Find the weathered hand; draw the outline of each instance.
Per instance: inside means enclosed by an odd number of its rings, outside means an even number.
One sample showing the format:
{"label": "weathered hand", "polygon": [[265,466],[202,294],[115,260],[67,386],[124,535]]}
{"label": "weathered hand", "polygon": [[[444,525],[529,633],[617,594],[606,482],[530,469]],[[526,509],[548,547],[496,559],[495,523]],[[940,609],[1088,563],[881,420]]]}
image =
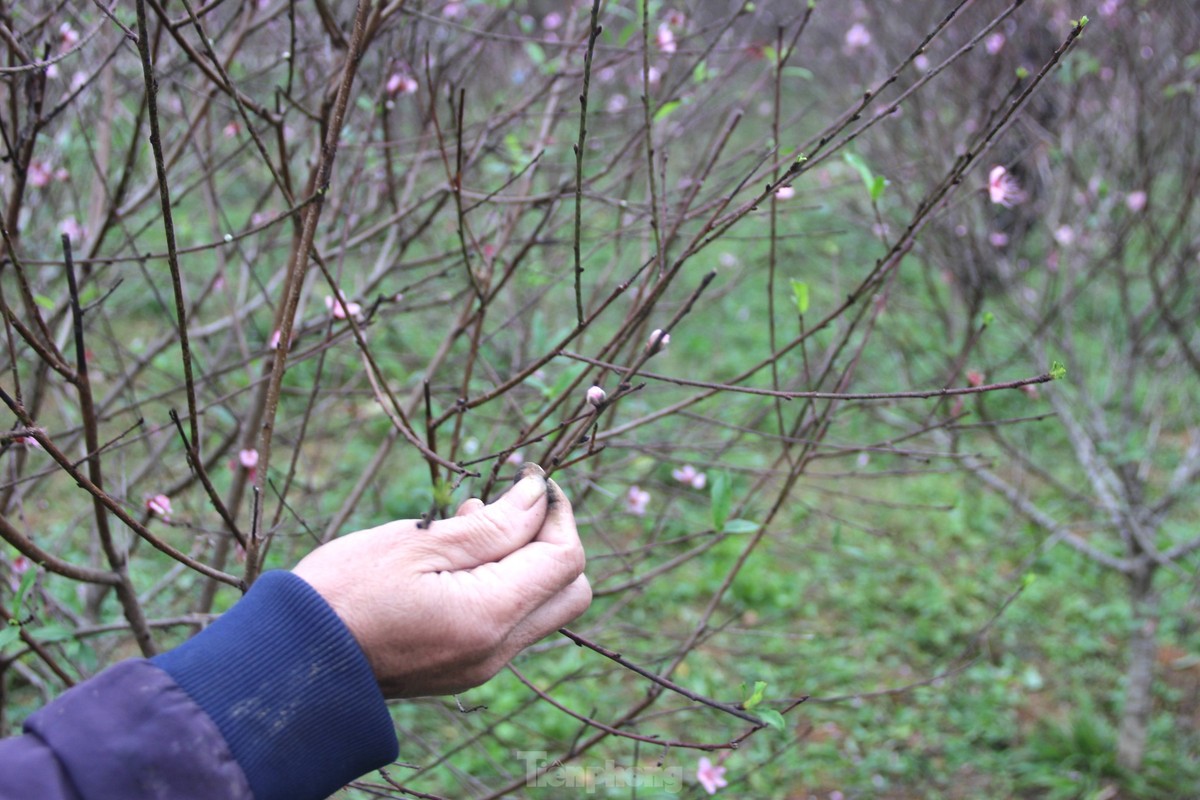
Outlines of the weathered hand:
{"label": "weathered hand", "polygon": [[493,676],[522,649],[582,614],[591,601],[591,588],[584,573],[585,558],[568,499],[534,464],[525,466],[523,479],[489,506],[476,499],[466,501],[453,519],[437,520],[422,530],[414,520],[398,521],[338,538],[305,557],[293,571],[317,590],[346,624],[364,651],[386,697],[408,697],[453,693],[481,684]]}

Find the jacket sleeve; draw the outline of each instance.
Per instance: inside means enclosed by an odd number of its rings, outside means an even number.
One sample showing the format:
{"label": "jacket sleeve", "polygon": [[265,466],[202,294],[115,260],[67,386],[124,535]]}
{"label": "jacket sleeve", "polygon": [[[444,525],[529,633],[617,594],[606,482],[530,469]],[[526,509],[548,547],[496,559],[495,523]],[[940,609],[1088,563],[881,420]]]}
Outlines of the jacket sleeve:
{"label": "jacket sleeve", "polygon": [[25,721],[25,735],[0,742],[0,800],[90,800],[160,798],[176,800],[320,800],[354,778],[396,759],[398,746],[391,720],[369,665],[350,632],[323,599],[301,579],[285,571],[265,573],[244,598],[203,632],[174,650],[150,660],[128,660],[71,689]]}

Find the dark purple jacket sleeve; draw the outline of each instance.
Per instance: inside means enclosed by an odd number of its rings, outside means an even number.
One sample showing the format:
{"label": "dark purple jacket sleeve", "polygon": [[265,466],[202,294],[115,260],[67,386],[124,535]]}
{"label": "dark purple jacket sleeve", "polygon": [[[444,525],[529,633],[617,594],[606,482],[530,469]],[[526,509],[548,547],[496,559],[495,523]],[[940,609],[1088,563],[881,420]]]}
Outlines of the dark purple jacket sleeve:
{"label": "dark purple jacket sleeve", "polygon": [[25,721],[25,736],[0,741],[0,800],[94,800],[158,798],[177,800],[319,800],[360,775],[396,759],[398,746],[390,717],[366,659],[347,628],[311,586],[288,572],[265,573],[245,597],[204,631],[175,650],[152,659],[125,661],[67,692]]}

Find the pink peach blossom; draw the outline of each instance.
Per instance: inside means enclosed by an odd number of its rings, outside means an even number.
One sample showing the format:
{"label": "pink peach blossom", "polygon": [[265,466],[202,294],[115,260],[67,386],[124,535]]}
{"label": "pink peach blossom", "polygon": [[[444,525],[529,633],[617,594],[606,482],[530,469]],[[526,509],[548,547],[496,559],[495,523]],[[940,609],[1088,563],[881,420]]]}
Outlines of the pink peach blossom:
{"label": "pink peach blossom", "polygon": [[1007,207],[1011,207],[1024,201],[1025,196],[1016,178],[1008,173],[1005,167],[998,165],[993,167],[989,174],[988,183],[988,191],[991,202]]}
{"label": "pink peach blossom", "polygon": [[651,498],[650,494],[636,485],[629,488],[625,501],[625,507],[628,512],[638,516],[643,516],[646,512],[647,506]]}
{"label": "pink peach blossom", "polygon": [[356,317],[361,313],[362,309],[361,304],[346,301],[344,293],[339,290],[337,299],[331,296],[326,296],[325,301],[326,308],[331,311],[332,315],[335,319],[346,319],[349,317]]}
{"label": "pink peach blossom", "polygon": [[146,500],[146,507],[151,513],[155,514],[168,522],[173,511],[170,498],[163,494],[159,494]]}
{"label": "pink peach blossom", "polygon": [[710,795],[715,795],[718,790],[728,785],[725,775],[727,768],[713,764],[708,757],[700,757],[698,765],[697,778],[704,790]]}
{"label": "pink peach blossom", "polygon": [[676,481],[690,486],[695,489],[703,489],[706,484],[706,474],[697,470],[694,466],[688,464],[672,471],[672,476]]}

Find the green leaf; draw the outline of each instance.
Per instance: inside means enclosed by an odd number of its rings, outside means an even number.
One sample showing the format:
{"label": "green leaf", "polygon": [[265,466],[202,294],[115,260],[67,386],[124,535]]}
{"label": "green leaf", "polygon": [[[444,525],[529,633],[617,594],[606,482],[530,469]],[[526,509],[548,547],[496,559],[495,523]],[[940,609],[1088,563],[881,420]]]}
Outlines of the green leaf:
{"label": "green leaf", "polygon": [[809,290],[806,282],[791,279],[790,281],[793,292],[796,305],[800,315],[807,313],[809,306]]}
{"label": "green leaf", "polygon": [[882,195],[886,184],[886,179],[882,176],[876,176],[862,158],[856,154],[847,152],[843,154],[844,161],[857,171],[873,202],[877,202]]}
{"label": "green leaf", "polygon": [[719,531],[723,530],[728,519],[732,503],[732,488],[729,474],[725,472],[719,472],[714,477],[711,490],[711,511],[714,530]]}
{"label": "green leaf", "polygon": [[1050,376],[1054,380],[1061,380],[1065,378],[1067,373],[1065,366],[1058,360],[1053,361],[1049,371]]}
{"label": "green leaf", "polygon": [[18,619],[22,616],[22,610],[25,599],[37,576],[38,572],[38,568],[31,566],[22,576],[13,604],[12,617]]}
{"label": "green leaf", "polygon": [[994,321],[994,317],[993,313],[989,311],[982,314],[982,326],[987,327],[991,325]]}
{"label": "green leaf", "polygon": [[760,528],[759,524],[751,520],[743,519],[734,519],[726,522],[721,532],[729,534],[746,534],[755,532]]}
{"label": "green leaf", "polygon": [[55,302],[50,297],[39,294],[35,294],[34,299],[36,304],[48,310],[54,311],[55,307]]}
{"label": "green leaf", "polygon": [[10,643],[19,639],[20,633],[20,626],[11,621],[6,625],[0,628],[0,653]]}
{"label": "green leaf", "polygon": [[754,689],[748,698],[743,701],[742,706],[743,710],[750,710],[762,702],[768,685],[766,681],[757,680],[754,684]]}
{"label": "green leaf", "polygon": [[653,120],[657,122],[664,118],[674,111],[677,107],[681,105],[681,101],[677,100],[664,103],[654,114]]}
{"label": "green leaf", "polygon": [[781,74],[785,76],[792,76],[800,78],[804,80],[813,80],[813,73],[808,69],[803,67],[792,65],[784,67]]}
{"label": "green leaf", "polygon": [[530,41],[526,41],[525,46],[526,54],[534,65],[540,67],[546,62],[546,56],[545,51],[540,45],[535,42]]}
{"label": "green leaf", "polygon": [[786,723],[782,715],[777,711],[773,709],[763,709],[758,712],[760,720],[768,726],[782,733],[786,733]]}

